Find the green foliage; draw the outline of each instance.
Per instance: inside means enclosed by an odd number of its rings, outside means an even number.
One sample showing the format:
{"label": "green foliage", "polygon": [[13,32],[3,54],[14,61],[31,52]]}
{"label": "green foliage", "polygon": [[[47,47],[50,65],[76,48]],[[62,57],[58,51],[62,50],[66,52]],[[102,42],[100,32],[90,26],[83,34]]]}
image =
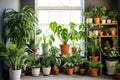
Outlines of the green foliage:
{"label": "green foliage", "polygon": [[114,66],[116,71],[116,72],[120,72],[120,63],[119,63]]}
{"label": "green foliage", "polygon": [[19,10],[21,11],[16,11],[12,9],[7,11],[4,16],[5,20],[6,18],[7,20],[6,24],[8,32],[7,36],[7,40],[10,39],[10,41],[11,41],[16,44],[17,44],[17,48],[18,46],[19,48],[23,46],[25,46],[25,45],[30,43],[31,38],[35,37],[34,36],[33,33],[34,35],[34,27],[38,22],[38,20],[36,16],[35,17],[35,12],[30,8],[27,6],[26,6],[21,9]]}
{"label": "green foliage", "polygon": [[59,58],[53,58],[52,60],[53,68],[59,68],[61,66],[62,60]]}
{"label": "green foliage", "polygon": [[50,55],[55,57],[58,56],[59,52],[60,49],[55,46],[53,46],[49,49],[49,53]]}
{"label": "green foliage", "polygon": [[68,44],[67,43],[70,38],[70,34],[68,28],[67,28],[63,25],[58,25],[57,22],[51,22],[50,24],[50,28],[53,33],[57,35],[58,39],[64,44]]}
{"label": "green foliage", "polygon": [[104,67],[103,66],[103,65],[100,61],[98,62],[91,61],[87,61],[89,69],[100,68]]}
{"label": "green foliage", "polygon": [[101,16],[106,14],[106,10],[107,10],[105,6],[100,6],[102,7],[95,7],[91,9],[93,13],[94,17],[98,18],[99,17],[100,19]]}
{"label": "green foliage", "polygon": [[31,63],[31,67],[34,68],[40,68],[41,64],[40,66],[40,56],[34,56],[33,54],[33,58]]}
{"label": "green foliage", "polygon": [[17,48],[17,45],[11,42],[10,41],[9,46],[7,49],[7,53],[6,51],[3,55],[1,53],[0,56],[4,56],[8,57],[5,61],[9,68],[13,70],[18,70],[25,67],[25,63],[26,65],[28,61],[29,62],[31,59],[32,58],[31,55],[26,55],[22,54],[26,51],[25,50],[24,48]]}
{"label": "green foliage", "polygon": [[97,51],[99,51],[100,47],[99,40],[96,35],[92,32],[89,34],[92,34],[88,37],[90,38],[89,41],[88,43],[87,41],[88,48],[92,49],[91,50],[91,54],[92,56],[96,56]]}
{"label": "green foliage", "polygon": [[114,9],[114,10],[109,11],[108,15],[110,19],[115,20],[117,20],[118,16],[119,16],[118,12]]}
{"label": "green foliage", "polygon": [[114,46],[113,47],[111,46],[109,41],[106,41],[104,48],[104,49],[101,50],[104,56],[106,56],[108,60],[112,61],[115,60],[115,56],[116,58],[119,54],[119,53],[118,49]]}
{"label": "green foliage", "polygon": [[85,11],[87,12],[83,12],[83,16],[85,16],[87,18],[92,18],[94,13],[91,11]]}
{"label": "green foliage", "polygon": [[40,60],[41,65],[47,67],[51,66],[51,57],[49,56],[41,56],[41,62]]}

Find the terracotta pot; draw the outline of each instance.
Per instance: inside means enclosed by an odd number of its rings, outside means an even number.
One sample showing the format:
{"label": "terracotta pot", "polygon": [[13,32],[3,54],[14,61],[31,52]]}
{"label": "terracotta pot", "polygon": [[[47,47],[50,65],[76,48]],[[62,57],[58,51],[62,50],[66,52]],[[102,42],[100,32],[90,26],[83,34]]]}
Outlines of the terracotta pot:
{"label": "terracotta pot", "polygon": [[116,80],[120,80],[120,72],[116,72],[115,75]]}
{"label": "terracotta pot", "polygon": [[91,61],[98,62],[99,57],[97,56],[91,56],[89,57]]}
{"label": "terracotta pot", "polygon": [[96,24],[100,24],[100,18],[94,18],[94,23]]}
{"label": "terracotta pot", "polygon": [[106,36],[109,36],[109,33],[106,33]]}
{"label": "terracotta pot", "polygon": [[69,49],[70,45],[68,44],[64,45],[60,45],[61,53],[63,55],[67,55],[69,53]]}
{"label": "terracotta pot", "polygon": [[111,35],[115,36],[116,34],[116,30],[111,30]]}
{"label": "terracotta pot", "polygon": [[77,48],[73,47],[72,48],[72,54],[74,54],[77,50]]}
{"label": "terracotta pot", "polygon": [[58,68],[54,68],[53,70],[55,75],[59,75],[59,69]]}
{"label": "terracotta pot", "polygon": [[98,69],[90,69],[90,76],[96,77],[97,75],[98,77]]}
{"label": "terracotta pot", "polygon": [[67,74],[69,75],[73,75],[73,68],[67,68]]}
{"label": "terracotta pot", "polygon": [[99,34],[99,36],[103,36],[103,31],[100,31]]}
{"label": "terracotta pot", "polygon": [[79,74],[84,75],[86,73],[86,69],[82,68],[79,69]]}

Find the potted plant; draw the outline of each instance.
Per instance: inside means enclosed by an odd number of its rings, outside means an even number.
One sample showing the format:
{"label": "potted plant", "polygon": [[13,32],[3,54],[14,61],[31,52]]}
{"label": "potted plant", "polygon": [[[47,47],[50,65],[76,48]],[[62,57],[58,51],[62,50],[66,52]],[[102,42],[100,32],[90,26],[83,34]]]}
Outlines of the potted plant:
{"label": "potted plant", "polygon": [[58,38],[62,43],[60,46],[62,56],[64,54],[65,55],[69,53],[69,49],[70,45],[68,43],[67,45],[69,38],[70,40],[70,33],[68,29],[69,28],[67,28],[63,25],[58,25],[57,22],[51,22],[50,24],[50,28],[53,33],[57,35]]}
{"label": "potted plant", "polygon": [[86,23],[92,23],[93,21],[93,17],[92,19],[93,15],[93,13],[90,9],[90,11],[87,11],[83,12],[83,17],[84,15],[86,19]]}
{"label": "potted plant", "polygon": [[107,22],[106,21],[108,17],[109,16],[103,15],[101,17],[101,21],[103,24]]}
{"label": "potted plant", "polygon": [[104,31],[107,37],[108,36],[110,35],[110,29],[106,28],[105,27]]}
{"label": "potted plant", "polygon": [[118,13],[115,9],[110,11],[109,11],[108,15],[109,17],[112,21],[112,23],[116,23],[117,22],[117,18],[119,14]]}
{"label": "potted plant", "polygon": [[49,54],[54,57],[57,58],[55,57],[59,56],[59,51],[60,49],[55,46],[51,46],[51,48],[49,50]]}
{"label": "potted plant", "polygon": [[32,38],[35,36],[30,34],[34,34],[34,28],[35,26],[38,22],[38,20],[35,14],[35,11],[34,11],[30,8],[27,6],[26,6],[21,9],[19,10],[21,11],[16,11],[12,9],[8,10],[7,11],[4,16],[4,19],[7,19],[6,26],[7,32],[8,30],[7,39],[6,38],[7,42],[9,40],[18,45],[16,46],[20,48],[22,47],[27,45],[25,44],[29,44],[31,39]]}
{"label": "potted plant", "polygon": [[89,37],[89,42],[87,43],[88,47],[90,50],[89,52],[91,52],[91,56],[89,56],[90,60],[93,61],[97,62],[99,58],[98,55],[96,55],[99,51],[100,49],[99,40],[95,34],[91,32],[91,35]]}
{"label": "potted plant", "polygon": [[101,62],[88,61],[87,61],[89,69],[90,73],[89,71],[90,76],[96,77],[97,75],[98,77],[98,72],[99,68],[102,68],[103,66]]}
{"label": "potted plant", "polygon": [[115,68],[112,66],[115,66],[118,62],[118,60],[116,60],[116,56],[117,58],[119,51],[118,53],[118,49],[114,46],[111,46],[109,41],[106,41],[105,45],[103,49],[104,50],[101,50],[104,56],[106,56],[107,59],[106,60],[107,74],[110,75],[114,75],[115,73]]}
{"label": "potted plant", "polygon": [[51,57],[49,56],[41,56],[41,62],[40,60],[42,67],[43,75],[48,76],[50,75],[51,69]]}
{"label": "potted plant", "polygon": [[39,76],[40,72],[40,65],[41,67],[40,62],[40,57],[38,56],[32,55],[34,56],[32,61],[31,64],[31,72],[33,76]]}
{"label": "potted plant", "polygon": [[77,25],[75,23],[71,22],[70,23],[70,38],[72,45],[72,52],[73,54],[76,53],[77,49],[77,45],[79,38],[79,33],[76,28]]}
{"label": "potted plant", "polygon": [[82,58],[80,54],[76,52],[76,53],[72,55],[72,57],[74,65],[73,69],[74,73],[78,73],[79,69],[79,65],[82,60],[81,61]]}
{"label": "potted plant", "polygon": [[68,70],[66,70],[68,75],[73,75],[73,71],[74,63],[74,57],[72,55],[68,55],[67,57],[66,55],[66,60],[63,66],[68,68],[66,69]]}
{"label": "potted plant", "polygon": [[79,64],[79,74],[84,75],[86,72],[86,63],[88,61],[84,58],[82,58]]}
{"label": "potted plant", "polygon": [[111,35],[114,36],[116,35],[116,28],[110,28]]}
{"label": "potted plant", "polygon": [[93,11],[94,17],[94,21],[97,25],[98,24],[100,23],[100,19],[102,15],[105,15],[106,11],[107,10],[105,6],[100,6],[102,7],[95,7],[91,9]]}
{"label": "potted plant", "polygon": [[52,60],[53,65],[54,63],[53,67],[53,71],[55,75],[59,75],[59,69],[61,65],[62,62],[60,58],[54,58],[54,61]]}
{"label": "potted plant", "polygon": [[0,56],[5,56],[9,58],[6,58],[5,62],[9,68],[9,72],[10,80],[20,80],[21,70],[23,68],[25,68],[25,64],[26,65],[28,61],[30,61],[32,57],[30,56],[32,55],[24,55],[23,53],[25,52],[25,48],[17,48],[17,45],[11,42],[10,41],[8,48],[7,46],[7,50],[4,54],[0,54]]}
{"label": "potted plant", "polygon": [[120,63],[119,63],[114,66],[116,71],[115,74],[116,80],[119,80],[120,78]]}

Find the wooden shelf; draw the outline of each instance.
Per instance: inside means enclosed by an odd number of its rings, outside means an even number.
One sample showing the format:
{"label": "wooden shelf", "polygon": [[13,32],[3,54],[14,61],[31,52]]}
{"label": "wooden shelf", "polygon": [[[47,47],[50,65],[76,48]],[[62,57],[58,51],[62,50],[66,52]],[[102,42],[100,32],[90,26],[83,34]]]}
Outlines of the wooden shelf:
{"label": "wooden shelf", "polygon": [[94,24],[97,25],[118,25],[118,23],[101,23],[99,24]]}
{"label": "wooden shelf", "polygon": [[101,37],[107,37],[105,38],[110,37],[117,37],[117,34],[116,36],[110,35],[108,36],[104,35],[102,36],[98,36]]}

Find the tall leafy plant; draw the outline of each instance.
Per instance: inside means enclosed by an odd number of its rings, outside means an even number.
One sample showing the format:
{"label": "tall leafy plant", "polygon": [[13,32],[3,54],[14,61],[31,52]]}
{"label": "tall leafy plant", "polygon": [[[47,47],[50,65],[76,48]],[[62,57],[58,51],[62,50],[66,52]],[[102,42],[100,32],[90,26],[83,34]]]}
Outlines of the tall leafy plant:
{"label": "tall leafy plant", "polygon": [[19,48],[29,43],[32,37],[33,39],[34,35],[32,35],[34,32],[34,27],[38,22],[38,20],[36,16],[35,17],[35,12],[30,8],[27,6],[26,6],[21,9],[19,10],[21,11],[16,11],[12,9],[8,9],[5,14],[4,16],[4,20],[5,19],[7,20],[6,25],[7,31],[8,29],[7,39],[8,41],[8,39],[14,43],[18,45],[16,46],[19,47]]}

